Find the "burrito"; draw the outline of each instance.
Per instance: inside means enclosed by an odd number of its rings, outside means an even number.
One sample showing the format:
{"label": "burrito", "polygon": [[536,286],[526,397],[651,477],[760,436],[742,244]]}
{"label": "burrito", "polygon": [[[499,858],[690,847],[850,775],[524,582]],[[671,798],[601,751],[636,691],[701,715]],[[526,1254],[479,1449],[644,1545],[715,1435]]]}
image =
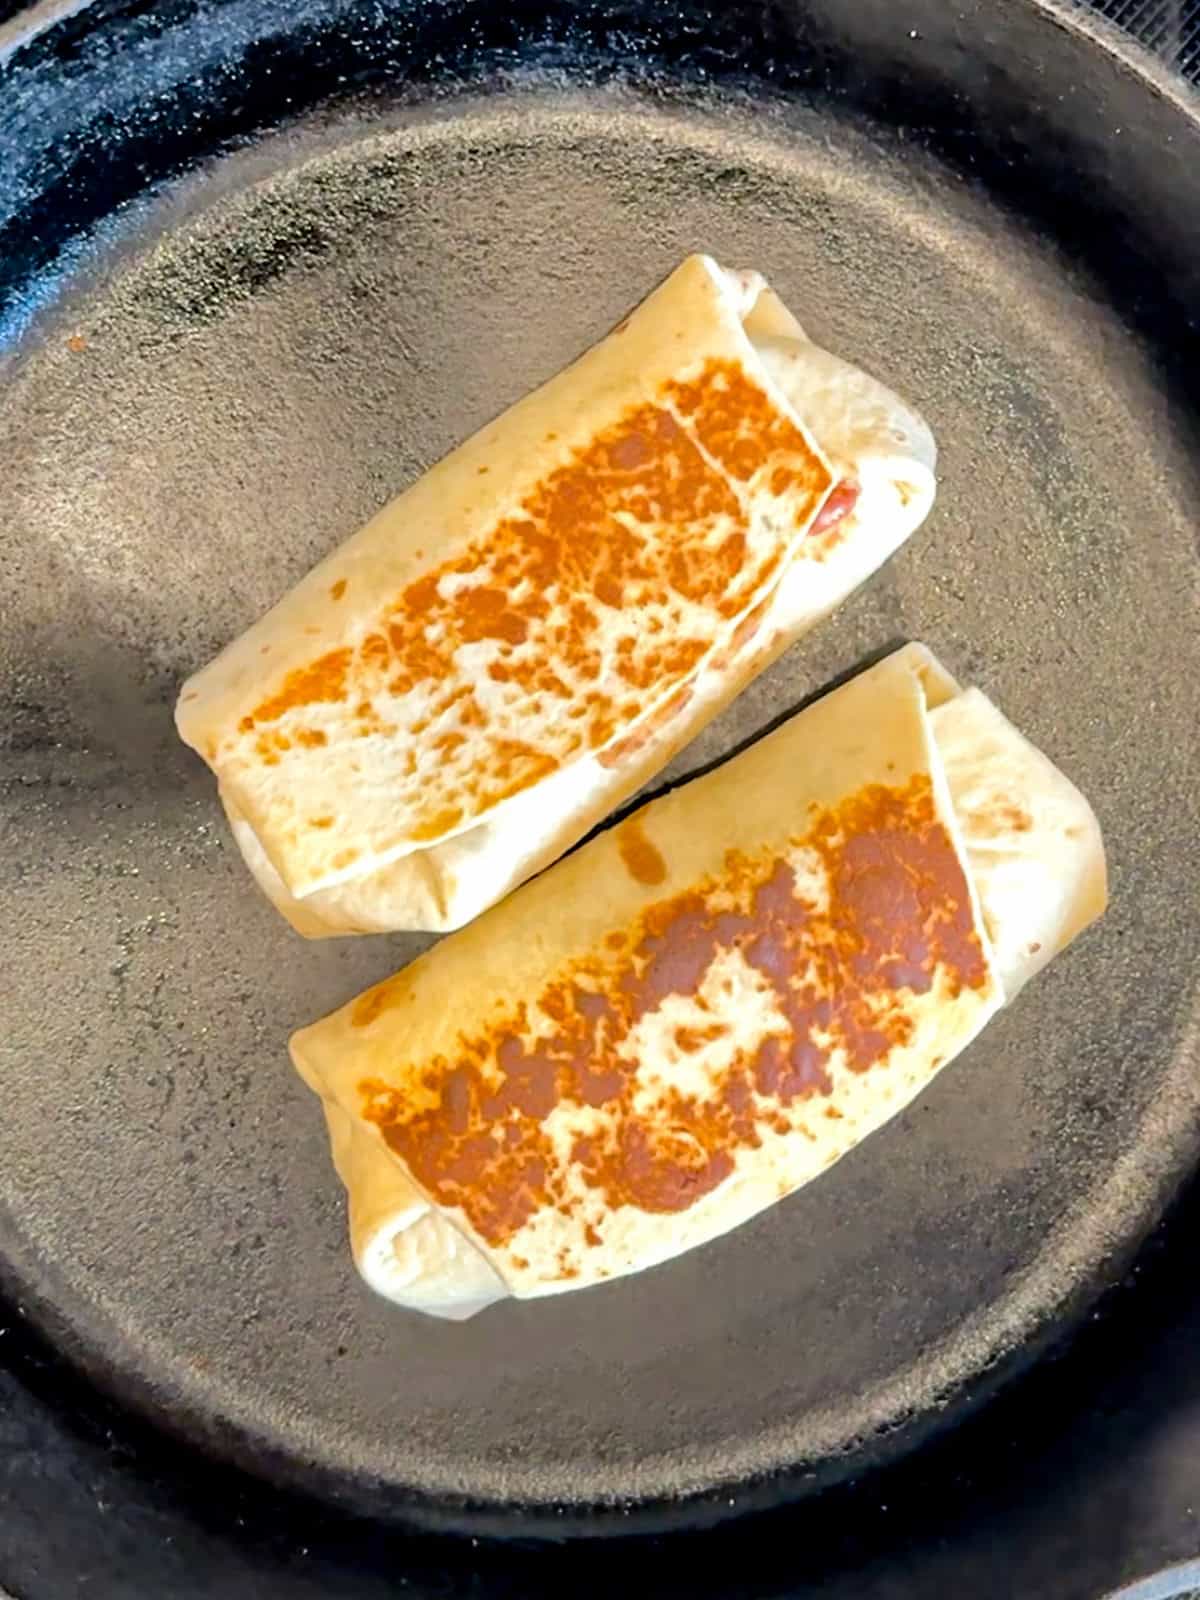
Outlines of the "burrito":
{"label": "burrito", "polygon": [[460,1319],[505,1296],[532,1297],[598,1284],[657,1264],[723,1234],[814,1178],[910,1102],[1050,958],[1105,909],[1106,871],[1099,826],[1081,793],[975,689],[961,690],[925,648],[911,644],[812,705],[734,760],[644,806],[393,977],[291,1039],[294,1064],[325,1105],[335,1164],[348,1190],[353,1253],[367,1284],[399,1305]]}
{"label": "burrito", "polygon": [[725,271],[706,256],[693,256],[596,347],[442,461],[306,576],[281,602],[183,686],[176,713],[180,734],[212,767],[235,838],[259,885],[299,932],[309,936],[459,927],[562,854],[650,778],[773,657],[855,590],[920,524],[934,499],[934,443],[924,423],[877,381],[814,345],[758,273]]}

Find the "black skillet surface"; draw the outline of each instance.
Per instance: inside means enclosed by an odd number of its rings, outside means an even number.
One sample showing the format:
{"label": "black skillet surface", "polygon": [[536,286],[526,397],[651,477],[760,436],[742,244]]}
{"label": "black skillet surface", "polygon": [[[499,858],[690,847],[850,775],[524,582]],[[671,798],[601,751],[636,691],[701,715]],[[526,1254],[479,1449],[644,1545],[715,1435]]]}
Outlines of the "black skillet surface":
{"label": "black skillet surface", "polygon": [[[10,49],[0,113],[0,275],[8,310],[0,432],[5,674],[6,1004],[0,1231],[6,1279],[56,1341],[127,1402],[248,1467],[361,1509],[505,1531],[593,1531],[694,1522],[820,1486],[896,1454],[959,1414],[1066,1328],[1118,1272],[1194,1162],[1199,1141],[1192,1025],[1197,945],[1195,739],[1195,306],[1200,303],[1200,135],[1172,89],[1065,13],[1041,5],[831,4],[794,8],[538,8],[215,5],[85,11]],[[416,469],[602,329],[686,247],[765,267],[819,335],[902,383],[928,414],[945,447],[940,508],[908,552],[691,753],[709,758],[886,642],[918,633],[988,690],[1078,779],[1101,813],[1113,862],[1113,910],[909,1113],[816,1186],[719,1245],[631,1283],[446,1329],[377,1306],[352,1280],[316,1118],[280,1053],[286,1031],[411,954],[412,940],[300,947],[255,900],[221,838],[207,785],[172,740],[167,713],[175,681]]]}

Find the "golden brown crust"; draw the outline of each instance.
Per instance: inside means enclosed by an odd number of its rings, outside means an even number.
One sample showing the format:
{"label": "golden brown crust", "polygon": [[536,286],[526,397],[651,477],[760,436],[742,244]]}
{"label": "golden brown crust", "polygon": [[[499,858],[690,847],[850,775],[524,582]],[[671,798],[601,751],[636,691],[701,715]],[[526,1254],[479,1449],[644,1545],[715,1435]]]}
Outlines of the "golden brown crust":
{"label": "golden brown crust", "polygon": [[890,1096],[910,1097],[1001,1003],[947,803],[934,777],[923,697],[910,659],[891,659],[828,697],[727,765],[645,807],[343,1011],[297,1036],[292,1046],[305,1077],[383,1141],[422,1195],[476,1243],[516,1293],[535,1293],[627,1272],[721,1232],[818,1172],[883,1119]]}
{"label": "golden brown crust", "polygon": [[180,731],[212,764],[231,800],[291,893],[308,894],[469,829],[576,760],[604,750],[679,689],[779,577],[830,491],[835,477],[820,448],[753,362],[734,296],[714,263],[692,257],[632,316],[626,334],[604,342],[442,463],[306,578],[281,604],[186,686],[177,712]]}

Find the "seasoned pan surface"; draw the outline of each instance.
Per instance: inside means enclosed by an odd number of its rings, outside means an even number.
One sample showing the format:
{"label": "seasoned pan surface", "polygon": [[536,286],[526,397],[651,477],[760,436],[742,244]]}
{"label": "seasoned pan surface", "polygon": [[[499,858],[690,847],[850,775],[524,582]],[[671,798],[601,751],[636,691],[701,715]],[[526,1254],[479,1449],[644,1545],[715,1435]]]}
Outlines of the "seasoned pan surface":
{"label": "seasoned pan surface", "polygon": [[[7,221],[0,403],[2,1065],[0,1271],[58,1341],[129,1403],[238,1463],[359,1508],[455,1525],[584,1531],[715,1514],[855,1473],[943,1425],[1072,1323],[1144,1236],[1197,1157],[1197,628],[1195,324],[1200,145],[1192,110],[1066,15],[1036,5],[980,6],[972,44],[931,4],[783,9],[711,17],[579,7],[499,19],[480,10],[396,8],[356,35],[353,9],[226,6],[176,21],[113,13],[107,73],[80,15],[72,71],[37,78],[40,38],[9,46]],[[372,1300],[354,1276],[318,1111],[287,1065],[286,1035],[416,954],[420,938],[302,944],[257,897],[224,832],[208,777],[174,738],[169,712],[178,683],[415,473],[598,335],[692,248],[765,270],[819,339],[897,383],[929,417],[942,447],[940,500],[930,522],[876,581],[748,692],[666,775],[674,779],[722,755],[889,645],[917,636],[1002,705],[1094,801],[1109,847],[1114,902],[1105,921],[1043,975],[912,1108],[813,1186],[708,1249],[601,1291],[503,1307],[459,1327],[419,1319]]]}

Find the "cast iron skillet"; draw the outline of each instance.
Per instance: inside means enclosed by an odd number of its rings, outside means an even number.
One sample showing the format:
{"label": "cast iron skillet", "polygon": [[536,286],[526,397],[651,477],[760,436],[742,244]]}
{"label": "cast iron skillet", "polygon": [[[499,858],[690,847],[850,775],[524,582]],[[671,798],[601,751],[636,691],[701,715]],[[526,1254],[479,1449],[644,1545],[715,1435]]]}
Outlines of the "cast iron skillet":
{"label": "cast iron skillet", "polygon": [[[3,981],[0,1255],[4,1279],[63,1350],[124,1401],[222,1457],[357,1510],[444,1526],[561,1534],[691,1524],[819,1488],[893,1456],[953,1421],[1070,1326],[1118,1273],[1197,1159],[1200,1129],[1194,1029],[1197,985],[1196,584],[1200,130],[1194,107],[1113,36],[1049,0],[813,0],[792,4],[344,4],[329,0],[179,2],[47,11],[0,34],[0,491]],[[688,249],[766,270],[818,337],[899,384],[928,415],[943,446],[941,499],[928,525],[886,572],[699,741],[669,776],[717,757],[884,647],[917,635],[994,696],[1094,800],[1109,841],[1114,900],[1106,921],[1049,970],[911,1110],[809,1189],[712,1247],[621,1285],[441,1326],[374,1302],[353,1276],[316,1107],[287,1068],[285,1035],[413,955],[415,938],[303,945],[255,895],[220,826],[210,781],[172,736],[176,684],[417,470],[604,330]]]}

